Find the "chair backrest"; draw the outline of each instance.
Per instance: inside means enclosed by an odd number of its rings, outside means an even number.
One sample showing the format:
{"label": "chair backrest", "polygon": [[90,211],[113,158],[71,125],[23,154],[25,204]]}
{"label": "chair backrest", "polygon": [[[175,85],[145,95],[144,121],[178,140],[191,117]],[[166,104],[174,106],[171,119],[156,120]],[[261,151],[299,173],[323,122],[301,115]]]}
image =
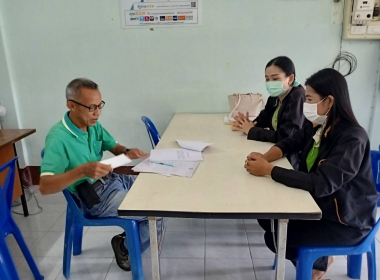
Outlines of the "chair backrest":
{"label": "chair backrest", "polygon": [[2,172],[7,169],[8,169],[8,171],[3,186],[0,185],[0,227],[2,227],[5,222],[6,222],[8,218],[8,212],[12,211],[11,210],[12,204],[13,188],[14,186],[15,172],[17,157],[16,157],[11,160],[2,166],[0,168],[0,172]]}
{"label": "chair backrest", "polygon": [[372,150],[371,153],[371,160],[373,175],[376,186],[377,185],[379,184],[379,171],[380,155],[380,151],[376,151]]}
{"label": "chair backrest", "polygon": [[157,130],[155,126],[149,118],[145,116],[142,116],[141,119],[144,123],[146,127],[151,143],[153,149],[157,145],[161,137]]}
{"label": "chair backrest", "polygon": [[81,208],[80,200],[73,195],[72,195],[68,189],[66,189],[62,190],[63,193],[71,210],[75,212],[81,216],[83,216],[83,213],[80,208]]}
{"label": "chair backrest", "polygon": [[379,218],[369,234],[368,234],[362,242],[361,245],[364,246],[370,246],[371,242],[374,240],[375,236],[379,229],[380,225],[380,218]]}
{"label": "chair backrest", "polygon": [[[379,151],[371,150],[371,164],[374,181],[377,192],[380,193],[380,151]],[[380,207],[380,197],[377,203],[377,206]],[[380,150],[380,146],[379,149]]]}

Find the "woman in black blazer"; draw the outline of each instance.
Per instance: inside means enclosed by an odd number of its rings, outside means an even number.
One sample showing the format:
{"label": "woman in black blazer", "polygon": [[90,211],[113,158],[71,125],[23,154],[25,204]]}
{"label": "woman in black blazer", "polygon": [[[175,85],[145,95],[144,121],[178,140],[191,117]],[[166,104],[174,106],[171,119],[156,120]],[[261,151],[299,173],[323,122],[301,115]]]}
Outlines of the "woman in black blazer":
{"label": "woman in black blazer", "polygon": [[[296,265],[297,248],[304,246],[347,246],[359,244],[370,231],[375,223],[378,195],[374,184],[370,160],[370,145],[366,131],[359,125],[352,110],[346,80],[339,72],[333,69],[324,69],[311,76],[306,82],[306,102],[304,106],[305,117],[310,121],[302,130],[276,144],[264,155],[253,153],[248,156],[245,165],[246,170],[255,176],[271,176],[272,179],[289,187],[305,190],[311,194],[322,211],[322,219],[314,221],[293,220],[289,221],[286,257]],[[300,160],[299,171],[290,170],[273,166],[270,162],[292,153],[300,153]],[[333,257],[322,257],[314,263],[313,279],[320,279],[333,261]],[[269,220],[258,220],[260,224],[266,232],[264,236],[267,246],[274,252],[274,244]]]}
{"label": "woman in black blazer", "polygon": [[[305,120],[303,113],[303,104],[305,101],[305,89],[296,81],[295,67],[293,63],[288,57],[280,56],[269,61],[265,70],[266,87],[270,96],[267,101],[265,108],[260,113],[258,117],[252,122],[244,115],[240,114],[235,118],[236,120],[233,124],[233,130],[241,131],[247,134],[247,139],[259,141],[276,143],[292,135],[303,127]],[[298,169],[298,156],[294,154],[287,156],[294,169]]]}

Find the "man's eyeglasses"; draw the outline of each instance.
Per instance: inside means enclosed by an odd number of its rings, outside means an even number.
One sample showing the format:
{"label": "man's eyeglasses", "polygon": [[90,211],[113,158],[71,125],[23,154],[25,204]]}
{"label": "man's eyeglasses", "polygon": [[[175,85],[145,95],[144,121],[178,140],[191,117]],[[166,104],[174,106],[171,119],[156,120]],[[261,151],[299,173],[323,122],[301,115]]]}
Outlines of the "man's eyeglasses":
{"label": "man's eyeglasses", "polygon": [[102,109],[104,107],[105,103],[104,101],[100,101],[102,102],[98,105],[94,104],[92,104],[89,106],[87,106],[78,102],[74,100],[70,100],[72,99],[68,100],[69,101],[73,102],[86,108],[89,109],[89,112],[94,112],[97,108]]}

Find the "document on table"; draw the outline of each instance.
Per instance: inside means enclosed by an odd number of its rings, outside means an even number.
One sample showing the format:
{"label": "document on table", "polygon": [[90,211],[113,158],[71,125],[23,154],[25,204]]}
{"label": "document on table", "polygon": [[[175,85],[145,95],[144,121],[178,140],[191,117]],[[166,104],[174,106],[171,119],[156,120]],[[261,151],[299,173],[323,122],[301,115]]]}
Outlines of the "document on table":
{"label": "document on table", "polygon": [[152,159],[147,159],[142,162],[133,168],[132,170],[136,172],[151,173],[166,175],[174,175],[178,176],[191,178],[194,174],[196,170],[200,163],[198,162],[173,161],[166,161],[163,163],[156,163],[149,161]]}
{"label": "document on table", "polygon": [[123,154],[120,154],[120,155],[113,157],[112,158],[101,161],[100,162],[100,163],[108,165],[112,165],[111,166],[113,169],[127,164],[132,162],[132,160]]}
{"label": "document on table", "polygon": [[156,161],[160,162],[167,161],[185,161],[192,162],[203,161],[203,156],[201,152],[188,150],[184,149],[153,149],[155,150],[151,150],[150,157],[150,161]]}
{"label": "document on table", "polygon": [[208,143],[201,141],[193,141],[181,140],[177,140],[177,142],[182,148],[195,151],[201,152],[207,147],[211,145],[213,145],[213,143]]}

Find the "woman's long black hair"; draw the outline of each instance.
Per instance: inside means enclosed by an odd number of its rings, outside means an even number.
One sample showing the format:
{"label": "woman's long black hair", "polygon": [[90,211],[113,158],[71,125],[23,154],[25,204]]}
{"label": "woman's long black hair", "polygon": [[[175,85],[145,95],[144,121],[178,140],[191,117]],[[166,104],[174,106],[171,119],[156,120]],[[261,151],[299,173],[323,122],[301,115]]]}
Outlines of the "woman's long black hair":
{"label": "woman's long black hair", "polygon": [[306,80],[305,85],[313,88],[316,93],[320,95],[322,99],[330,95],[334,97],[334,104],[330,110],[328,119],[326,125],[326,129],[330,127],[333,131],[334,126],[338,121],[349,125],[353,125],[360,126],[353,112],[350,100],[348,86],[346,80],[342,74],[336,70],[331,68],[327,68],[319,71],[311,76]]}
{"label": "woman's long black hair", "polygon": [[265,69],[273,65],[279,67],[286,75],[286,77],[288,77],[292,74],[294,74],[294,78],[296,77],[295,68],[294,64],[291,59],[285,56],[279,56],[269,61],[266,66]]}

